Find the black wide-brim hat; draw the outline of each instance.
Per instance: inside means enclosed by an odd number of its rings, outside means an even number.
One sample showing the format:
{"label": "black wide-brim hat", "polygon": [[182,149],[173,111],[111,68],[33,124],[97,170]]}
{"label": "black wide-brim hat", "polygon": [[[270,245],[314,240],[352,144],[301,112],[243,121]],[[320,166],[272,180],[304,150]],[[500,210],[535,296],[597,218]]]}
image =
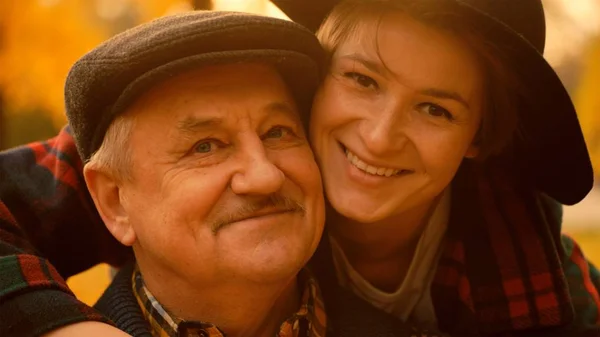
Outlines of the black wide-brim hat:
{"label": "black wide-brim hat", "polygon": [[112,121],[123,112],[142,94],[158,83],[183,72],[210,65],[234,63],[265,63],[274,67],[281,75],[307,120],[314,93],[319,85],[325,70],[325,55],[313,32],[301,25],[290,21],[245,13],[197,11],[163,17],[130,29],[111,38],[98,46],[79,59],[71,68],[65,84],[65,103],[67,116],[78,151],[83,161],[87,161],[102,143],[106,132]]}
{"label": "black wide-brim hat", "polygon": [[[519,109],[519,133],[515,140],[515,155],[517,168],[535,188],[564,204],[571,205],[579,202],[587,195],[593,186],[593,171],[589,155],[575,109],[567,91],[555,72],[543,57],[545,42],[545,19],[541,0],[443,0],[455,5],[465,17],[483,33],[487,40],[502,49],[511,67],[519,79],[528,95],[526,104]],[[271,0],[293,20],[315,32],[339,0]],[[419,0],[395,0],[399,1],[421,1]]]}

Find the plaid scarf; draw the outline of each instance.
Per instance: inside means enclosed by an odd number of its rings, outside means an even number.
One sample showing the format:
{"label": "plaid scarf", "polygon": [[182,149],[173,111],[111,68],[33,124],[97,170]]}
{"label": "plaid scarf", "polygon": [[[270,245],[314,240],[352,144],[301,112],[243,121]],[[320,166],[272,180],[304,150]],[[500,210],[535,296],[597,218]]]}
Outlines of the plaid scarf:
{"label": "plaid scarf", "polygon": [[[144,316],[150,325],[153,336],[160,337],[195,336],[218,337],[225,337],[224,333],[217,327],[211,323],[184,321],[172,316],[156,299],[146,287],[139,269],[136,264],[132,277],[132,283],[133,293],[136,298]],[[300,307],[297,312],[281,324],[277,337],[325,337],[326,325],[326,315],[318,284],[308,269],[304,268],[298,275],[299,287],[303,289]]]}
{"label": "plaid scarf", "polygon": [[600,274],[584,257],[576,243],[570,237],[560,235],[562,211],[561,206],[552,200],[536,193],[524,182],[515,182],[514,178],[498,169],[467,164],[461,168],[453,183],[453,200],[460,201],[453,204],[447,241],[432,287],[432,297],[441,329],[457,336],[518,336],[520,331],[527,331],[523,336],[535,336],[534,331],[539,331],[540,336],[551,336],[547,328],[564,326],[556,331],[565,331],[564,336],[576,336],[577,330],[590,331],[590,336],[600,336]]}

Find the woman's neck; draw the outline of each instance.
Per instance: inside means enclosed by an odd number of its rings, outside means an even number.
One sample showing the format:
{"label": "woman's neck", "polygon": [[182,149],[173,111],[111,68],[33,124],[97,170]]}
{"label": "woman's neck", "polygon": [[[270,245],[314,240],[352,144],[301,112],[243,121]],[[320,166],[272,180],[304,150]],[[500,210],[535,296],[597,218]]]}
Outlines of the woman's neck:
{"label": "woman's neck", "polygon": [[374,286],[382,290],[390,292],[394,291],[400,286],[408,271],[421,235],[426,226],[432,210],[437,203],[438,197],[431,202],[378,222],[365,224],[342,216],[332,209],[328,209],[328,216],[327,223],[330,233],[341,248],[352,267],[365,279]]}

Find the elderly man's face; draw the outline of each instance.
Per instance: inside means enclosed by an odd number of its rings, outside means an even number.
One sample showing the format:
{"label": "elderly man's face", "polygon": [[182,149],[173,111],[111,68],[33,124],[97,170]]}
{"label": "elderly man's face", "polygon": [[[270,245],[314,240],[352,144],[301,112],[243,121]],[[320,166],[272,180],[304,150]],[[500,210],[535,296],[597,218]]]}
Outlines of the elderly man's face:
{"label": "elderly man's face", "polygon": [[135,236],[133,246],[145,279],[149,273],[168,282],[169,277],[178,277],[199,284],[216,283],[234,280],[269,283],[292,277],[308,260],[316,248],[322,232],[324,220],[324,204],[320,175],[304,132],[295,103],[279,74],[270,67],[257,64],[215,65],[181,75],[156,86],[141,97],[129,112],[135,120],[129,145],[132,149],[132,180],[123,183],[119,190],[123,213]]}

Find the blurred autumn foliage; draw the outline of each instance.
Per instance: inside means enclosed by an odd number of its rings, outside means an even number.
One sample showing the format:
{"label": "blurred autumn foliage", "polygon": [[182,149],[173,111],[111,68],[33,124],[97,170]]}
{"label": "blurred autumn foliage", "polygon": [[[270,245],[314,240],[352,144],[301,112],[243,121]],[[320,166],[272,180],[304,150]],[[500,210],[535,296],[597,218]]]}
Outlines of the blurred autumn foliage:
{"label": "blurred autumn foliage", "polygon": [[599,184],[600,176],[600,37],[597,37],[590,45],[590,47],[585,54],[583,58],[583,63],[579,83],[573,95],[574,103],[577,109],[580,120],[591,156],[597,178],[595,183]]}
{"label": "blurred autumn foliage", "polygon": [[99,25],[90,25],[90,13],[83,10],[85,0],[71,0],[52,6],[43,6],[33,1],[1,1],[0,6],[0,17],[2,38],[0,46],[0,62],[3,66],[0,75],[0,81],[7,120],[18,119],[18,114],[29,115],[35,113],[52,124],[64,123],[62,93],[63,81],[72,63],[82,54],[103,39],[106,34]]}
{"label": "blurred autumn foliage", "polygon": [[2,99],[4,114],[4,125],[0,130],[3,134],[1,138],[3,148],[53,135],[65,122],[63,98],[63,85],[68,72],[73,63],[85,53],[110,36],[134,25],[176,11],[190,10],[195,3],[209,5],[210,1],[189,1],[163,0],[157,1],[135,0],[126,1],[120,0],[1,0],[0,4],[0,63],[2,67],[0,74],[0,92]]}

